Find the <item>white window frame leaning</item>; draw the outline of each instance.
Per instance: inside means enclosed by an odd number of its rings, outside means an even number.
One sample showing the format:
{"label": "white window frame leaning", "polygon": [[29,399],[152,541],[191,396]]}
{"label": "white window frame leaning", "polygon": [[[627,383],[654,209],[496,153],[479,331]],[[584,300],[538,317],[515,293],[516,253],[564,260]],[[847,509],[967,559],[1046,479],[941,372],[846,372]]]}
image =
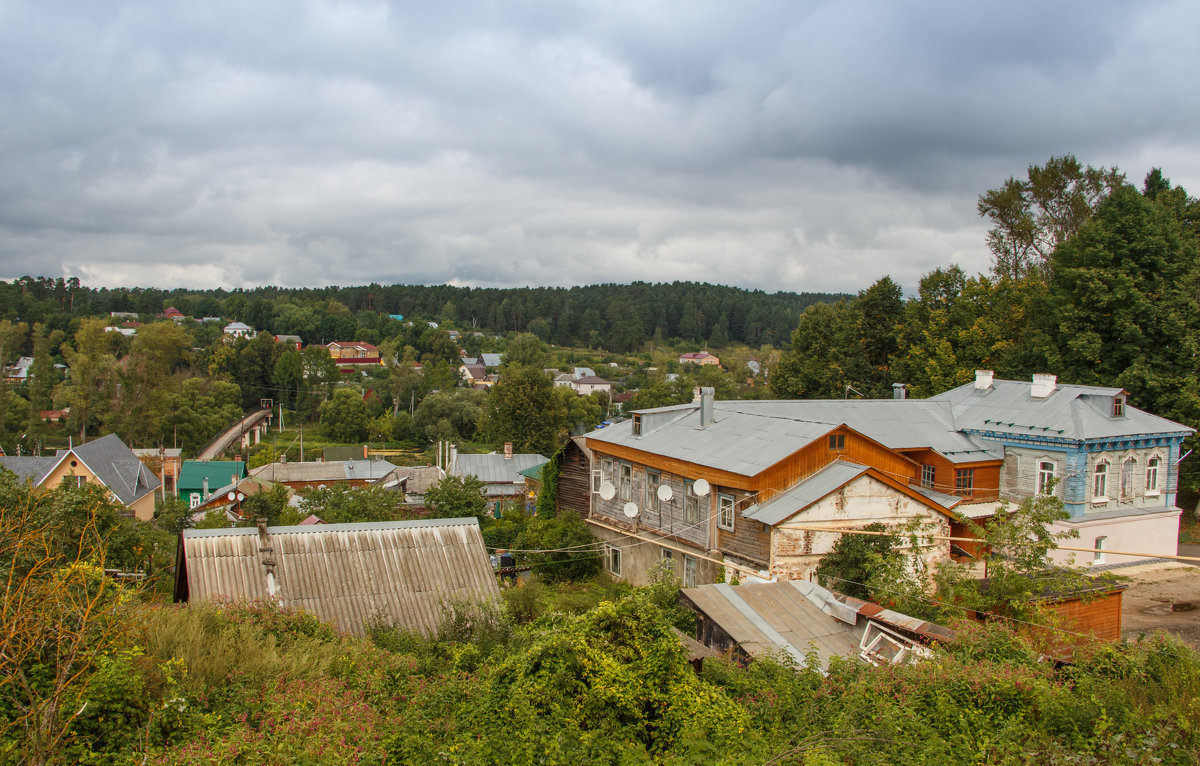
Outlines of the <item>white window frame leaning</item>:
{"label": "white window frame leaning", "polygon": [[736,497],[723,493],[718,493],[718,504],[717,525],[720,529],[732,532],[734,531]]}
{"label": "white window frame leaning", "polygon": [[1093,469],[1092,480],[1092,503],[1106,503],[1109,499],[1107,495],[1108,483],[1108,473],[1109,463],[1105,460],[1101,460],[1096,463]]}
{"label": "white window frame leaning", "polygon": [[612,543],[605,543],[605,556],[604,558],[605,570],[616,577],[621,577],[622,563],[621,556],[622,552],[620,547]]}
{"label": "white window frame leaning", "polygon": [[1042,459],[1038,461],[1037,468],[1037,475],[1036,494],[1043,495],[1051,494],[1051,485],[1057,474],[1057,466],[1054,461]]}
{"label": "white window frame leaning", "polygon": [[1159,475],[1162,462],[1160,455],[1152,455],[1147,461],[1145,476],[1145,494],[1148,496],[1159,496],[1161,493],[1159,489]]}

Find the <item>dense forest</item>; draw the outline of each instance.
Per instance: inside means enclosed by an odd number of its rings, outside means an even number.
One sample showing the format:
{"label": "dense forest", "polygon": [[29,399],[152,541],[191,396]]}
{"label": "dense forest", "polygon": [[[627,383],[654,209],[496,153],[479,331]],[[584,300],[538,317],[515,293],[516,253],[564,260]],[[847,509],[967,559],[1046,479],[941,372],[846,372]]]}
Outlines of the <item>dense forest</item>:
{"label": "dense forest", "polygon": [[[305,343],[366,339],[354,337],[362,329],[379,331],[392,315],[449,322],[458,327],[495,332],[527,331],[550,343],[629,351],[656,337],[722,345],[732,341],[754,346],[784,343],[807,306],[844,297],[836,294],[750,291],[732,287],[685,282],[666,284],[610,284],[565,288],[484,288],[406,285],[312,288],[259,287],[249,290],[163,290],[148,288],[87,288],[76,279],[23,277],[11,282],[0,282],[0,319],[45,324],[52,329],[67,330],[71,319],[119,311],[155,316],[171,305],[191,317],[217,316],[242,321],[258,330],[301,336]],[[342,310],[324,311],[332,303]]]}

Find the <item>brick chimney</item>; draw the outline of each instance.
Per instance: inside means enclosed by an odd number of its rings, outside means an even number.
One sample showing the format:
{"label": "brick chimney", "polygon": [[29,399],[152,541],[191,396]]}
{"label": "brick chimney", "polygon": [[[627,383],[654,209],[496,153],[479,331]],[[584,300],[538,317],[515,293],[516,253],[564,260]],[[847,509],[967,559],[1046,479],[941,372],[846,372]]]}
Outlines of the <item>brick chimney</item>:
{"label": "brick chimney", "polygon": [[1056,375],[1038,373],[1032,375],[1031,397],[1039,399],[1044,399],[1051,395],[1056,389]]}
{"label": "brick chimney", "polygon": [[980,369],[975,371],[975,390],[980,391],[985,391],[991,389],[993,383],[994,373],[992,370]]}
{"label": "brick chimney", "polygon": [[513,457],[513,444],[510,442],[506,442],[504,445],[504,458],[507,460],[511,460]]}

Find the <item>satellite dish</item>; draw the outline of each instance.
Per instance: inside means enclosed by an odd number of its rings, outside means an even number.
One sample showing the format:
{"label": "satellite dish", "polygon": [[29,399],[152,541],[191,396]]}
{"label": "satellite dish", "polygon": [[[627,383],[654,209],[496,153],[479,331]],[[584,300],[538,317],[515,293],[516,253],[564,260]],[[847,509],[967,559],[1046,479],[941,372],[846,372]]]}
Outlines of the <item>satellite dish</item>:
{"label": "satellite dish", "polygon": [[610,500],[614,498],[616,493],[616,487],[610,482],[604,480],[599,489],[599,493],[602,498],[606,500]]}
{"label": "satellite dish", "polygon": [[673,491],[670,485],[663,484],[659,486],[656,492],[658,498],[662,501],[666,502],[671,500],[673,496]]}
{"label": "satellite dish", "polygon": [[702,478],[695,481],[693,485],[693,492],[699,497],[707,496],[711,492],[711,487],[708,481]]}
{"label": "satellite dish", "polygon": [[239,492],[237,494],[237,499],[239,503],[245,499],[245,495],[243,493]]}
{"label": "satellite dish", "polygon": [[636,503],[632,502],[627,502],[622,509],[626,517],[633,518],[639,514],[639,509]]}
{"label": "satellite dish", "polygon": [[236,496],[236,494],[234,491],[230,491],[227,496],[227,499],[231,501],[235,500]]}

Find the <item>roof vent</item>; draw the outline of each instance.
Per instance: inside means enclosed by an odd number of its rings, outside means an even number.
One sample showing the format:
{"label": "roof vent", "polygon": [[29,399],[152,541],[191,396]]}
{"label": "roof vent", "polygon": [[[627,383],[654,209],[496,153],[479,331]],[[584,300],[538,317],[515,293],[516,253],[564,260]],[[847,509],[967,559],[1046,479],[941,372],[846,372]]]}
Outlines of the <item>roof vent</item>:
{"label": "roof vent", "polygon": [[975,389],[978,391],[985,391],[991,389],[994,377],[994,371],[983,369],[975,370]]}
{"label": "roof vent", "polygon": [[1056,389],[1056,384],[1057,376],[1053,374],[1033,374],[1032,378],[1031,397],[1039,399],[1044,399],[1053,393]]}
{"label": "roof vent", "polygon": [[700,392],[700,409],[701,427],[705,428],[713,422],[713,414],[715,394],[714,388],[710,387],[699,388]]}

